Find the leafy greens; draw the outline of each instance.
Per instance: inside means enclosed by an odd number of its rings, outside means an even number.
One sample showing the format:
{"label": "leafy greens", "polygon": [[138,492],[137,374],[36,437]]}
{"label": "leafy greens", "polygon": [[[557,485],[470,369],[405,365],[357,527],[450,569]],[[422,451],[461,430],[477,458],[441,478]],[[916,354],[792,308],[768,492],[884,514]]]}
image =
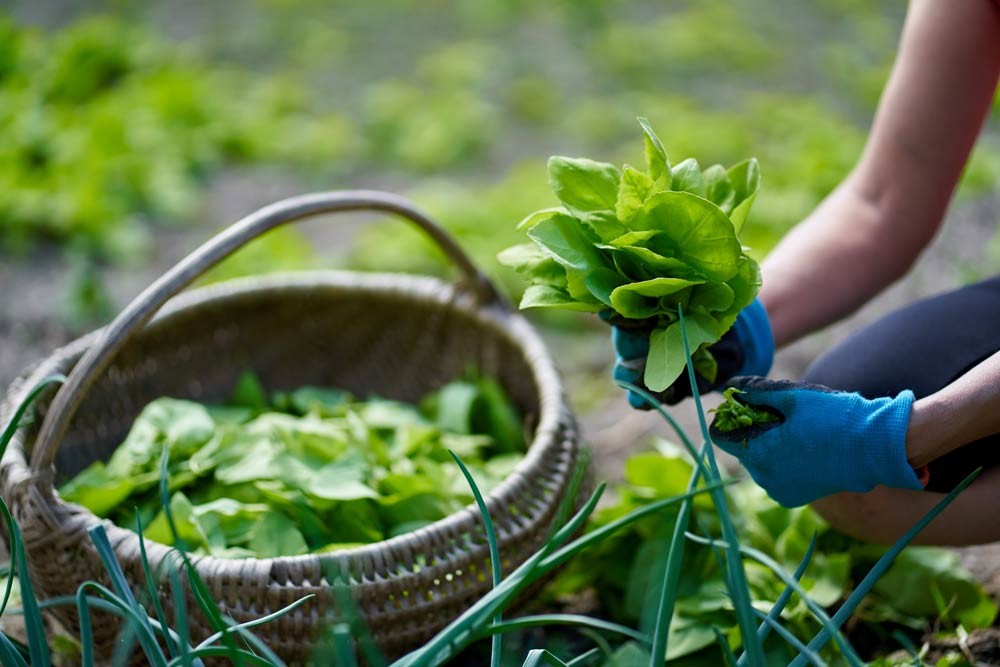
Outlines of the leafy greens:
{"label": "leafy greens", "polygon": [[[810,506],[790,509],[776,505],[757,485],[747,481],[726,488],[741,542],[768,555],[791,572],[802,559],[815,535],[818,545],[800,585],[820,607],[829,608],[838,605],[887,548],[863,543],[833,530]],[[973,628],[989,627],[997,617],[997,604],[960,562],[954,551],[930,547],[907,547],[855,614],[855,622],[872,631],[888,634],[884,624],[926,632],[937,626]],[[572,604],[596,595],[599,608],[607,612],[606,620],[630,626],[643,626],[656,617],[657,563],[661,563],[677,516],[676,510],[621,529],[588,552],[588,558],[571,561],[546,591],[551,598]],[[685,550],[666,660],[690,667],[723,665],[717,645],[716,630],[738,647],[739,632],[722,565],[710,546],[689,543]],[[657,439],[654,450],[634,454],[623,463],[624,481],[616,487],[616,500],[599,510],[590,520],[591,530],[607,525],[637,508],[686,491],[693,465],[677,445]],[[767,611],[784,589],[784,583],[769,569],[749,559],[745,564],[753,607]],[[815,633],[815,621],[804,602],[796,596],[780,615],[782,624],[799,637]],[[718,532],[718,516],[706,497],[695,498],[691,522],[698,532],[712,534]],[[796,655],[782,639],[772,636],[764,644],[768,664],[788,664]],[[630,641],[617,650],[626,661],[640,646]],[[823,654],[830,664],[841,664],[832,645]]]}
{"label": "leafy greens", "polygon": [[607,314],[613,323],[650,330],[650,348],[643,381],[653,391],[663,391],[679,377],[685,365],[678,311],[682,307],[696,371],[713,382],[717,365],[708,350],[734,324],[737,314],[754,299],[761,285],[759,265],[747,255],[737,238],[759,189],[760,175],[757,161],[751,158],[728,169],[716,164],[703,170],[693,157],[672,166],[661,142],[645,120],[640,118],[645,144],[646,168],[644,172],[626,164],[621,170],[613,165],[584,158],[551,157],[548,164],[550,186],[562,205],[530,214],[520,224],[532,242],[502,250],[497,259],[526,276],[530,282],[519,307],[549,307]]}
{"label": "leafy greens", "polygon": [[723,392],[724,402],[712,411],[716,416],[713,423],[715,428],[723,432],[730,432],[740,429],[779,421],[779,417],[771,411],[746,404],[737,399],[737,395],[744,393],[734,387],[729,387]]}
{"label": "leafy greens", "polygon": [[418,406],[376,397],[361,402],[344,391],[309,386],[269,397],[253,374],[241,376],[227,406],[208,406],[185,400],[162,397],[145,406],[127,436],[107,462],[96,461],[60,487],[60,495],[126,527],[135,527],[137,511],[149,538],[168,545],[174,542],[158,497],[159,461],[165,444],[169,447],[170,508],[186,548],[220,557],[276,557],[331,550],[375,542],[422,527],[455,512],[473,500],[462,473],[454,465],[448,450],[461,455],[485,491],[506,478],[523,455],[523,419],[495,379],[475,375],[449,383],[424,398]]}

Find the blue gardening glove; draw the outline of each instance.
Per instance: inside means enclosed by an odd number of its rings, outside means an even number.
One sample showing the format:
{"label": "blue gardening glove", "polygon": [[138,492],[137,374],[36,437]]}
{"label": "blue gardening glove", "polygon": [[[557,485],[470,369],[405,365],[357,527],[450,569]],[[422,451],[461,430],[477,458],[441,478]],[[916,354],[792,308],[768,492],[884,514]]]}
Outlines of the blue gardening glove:
{"label": "blue gardening glove", "polygon": [[[736,375],[766,375],[772,365],[774,354],[773,336],[766,311],[760,301],[756,299],[739,313],[733,327],[716,343],[709,348],[719,365],[715,383],[710,383],[700,376],[696,376],[699,393],[714,391]],[[627,320],[613,316],[605,319],[612,323],[612,338],[616,356],[613,374],[614,380],[627,382],[645,389],[643,381],[646,358],[649,351],[649,334],[655,326],[655,322]],[[693,394],[686,371],[665,391],[653,394],[663,403],[673,405]],[[633,408],[648,410],[652,408],[638,393],[628,391],[628,402]]]}
{"label": "blue gardening glove", "polygon": [[728,385],[741,391],[735,396],[739,402],[765,411],[777,418],[774,422],[749,425],[727,432],[719,431],[720,413],[716,413],[711,426],[711,438],[721,448],[738,458],[754,480],[775,500],[786,507],[803,505],[825,496],[844,491],[866,492],[878,485],[917,490],[924,488],[906,458],[905,441],[914,395],[908,389],[894,398],[866,399],[857,393],[835,391],[825,387],[756,377],[736,377]]}

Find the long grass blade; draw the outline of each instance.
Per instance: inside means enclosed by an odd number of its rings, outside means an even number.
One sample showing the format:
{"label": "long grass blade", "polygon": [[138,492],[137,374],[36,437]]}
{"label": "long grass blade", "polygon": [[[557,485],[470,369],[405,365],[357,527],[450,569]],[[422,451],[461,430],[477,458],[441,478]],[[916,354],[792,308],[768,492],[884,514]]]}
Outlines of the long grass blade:
{"label": "long grass blade", "polygon": [[708,471],[704,468],[704,461],[706,454],[703,446],[700,452],[674,418],[652,394],[642,387],[620,380],[615,383],[623,389],[636,393],[660,415],[672,428],[692,458],[696,467],[701,468],[701,473],[705,478],[709,477]]}
{"label": "long grass blade", "polygon": [[701,488],[673,497],[650,503],[596,529],[581,536],[576,540],[544,558],[540,564],[547,570],[557,567],[577,553],[590,546],[606,538],[624,527],[666,508],[682,502],[687,499],[719,489],[735,482],[735,480],[726,480],[708,484]]}
{"label": "long grass blade", "polygon": [[511,573],[499,586],[495,587],[423,646],[393,663],[394,667],[428,665],[438,656],[457,646],[464,646],[469,640],[472,628],[481,627],[487,624],[486,620],[496,609],[508,604],[515,596],[535,579],[544,575],[545,570],[540,574],[535,574],[535,568],[552,550],[579,530],[593,511],[605,487],[602,482],[596,489],[587,503],[571,517],[565,526],[561,529],[536,552]]}
{"label": "long grass blade", "polygon": [[[821,607],[815,602],[786,569],[765,553],[751,547],[741,546],[740,550],[743,555],[760,563],[773,572],[785,585],[793,590],[803,601],[807,608],[822,626],[832,628],[834,640],[851,667],[862,667],[864,663],[860,659],[852,647],[837,630],[833,628],[831,619]],[[710,539],[687,532],[686,537],[694,542],[723,549],[731,549],[730,545],[724,542]]]}
{"label": "long grass blade", "polygon": [[0,631],[0,663],[5,667],[28,667],[28,663],[8,636]]}
{"label": "long grass blade", "polygon": [[606,488],[606,483],[602,482],[597,487],[588,500],[577,513],[550,537],[544,544],[544,548],[550,551],[555,547],[565,542],[580,530],[596,508]]}
{"label": "long grass blade", "polygon": [[156,640],[152,628],[149,623],[147,612],[137,602],[110,544],[103,526],[99,523],[93,525],[88,529],[88,533],[94,546],[111,581],[113,590],[123,602],[136,611],[135,615],[141,627],[134,628],[145,654],[150,661],[158,663],[166,663],[167,659]]}
{"label": "long grass blade", "polygon": [[[498,544],[494,525],[487,506],[480,490],[471,473],[458,455],[449,449],[449,453],[461,470],[473,493],[478,508],[484,522],[491,561],[492,584],[495,589],[501,582],[501,565]],[[491,641],[491,667],[500,667],[502,644],[502,635],[494,634]],[[493,618],[493,623],[500,623],[502,619],[502,612],[497,611]]]}
{"label": "long grass blade", "polygon": [[66,377],[61,374],[54,374],[41,379],[31,390],[25,398],[18,406],[15,410],[10,421],[6,424],[2,433],[0,433],[0,456],[1,458],[14,434],[21,425],[21,420],[25,412],[28,408],[49,385],[54,384],[61,384],[66,381]]}
{"label": "long grass blade", "polygon": [[[656,602],[656,614],[653,627],[652,642],[650,647],[651,667],[658,666],[666,656],[669,640],[669,631],[674,612],[685,543],[681,535],[689,524],[693,502],[689,499],[682,504],[674,525],[670,542],[664,555],[665,559],[662,565],[657,565],[657,574],[661,579],[661,584]],[[694,472],[689,490],[696,486],[698,473]]]}
{"label": "long grass blade", "polygon": [[[31,581],[21,533],[5,502],[0,498],[0,506],[8,531],[8,537],[11,553],[11,566],[7,576],[3,598],[0,604],[0,616],[4,612],[9,601],[15,573],[19,576],[21,584],[22,606],[25,612],[25,625],[31,665],[47,665],[49,660],[49,653],[44,634],[44,627]],[[0,459],[5,452],[7,447],[20,426],[25,412],[48,386],[65,382],[65,376],[58,374],[45,377],[34,386],[22,402],[16,408],[13,415],[0,434]]]}
{"label": "long grass blade", "polygon": [[717,627],[713,626],[711,628],[724,658],[726,667],[734,667],[736,663],[737,659],[727,638]]}
{"label": "long grass blade", "polygon": [[81,647],[81,664],[85,667],[93,667],[94,663],[92,621],[85,587],[80,586],[77,590],[76,598],[77,602],[77,609],[80,627],[79,632]]}
{"label": "long grass blade", "polygon": [[[142,521],[138,508],[136,508],[136,527],[139,540],[140,554],[145,583],[156,618],[162,627],[167,627],[166,616],[160,601],[157,586],[154,580],[145,545]],[[168,653],[172,657],[177,656],[181,649],[170,635],[164,638]]]}
{"label": "long grass blade", "polygon": [[[825,625],[807,646],[810,650],[819,651],[850,616],[869,592],[879,578],[887,571],[901,551],[962,492],[970,485],[982,471],[981,467],[970,474],[939,502],[911,528],[881,557],[848,597],[834,615],[829,626]],[[791,663],[791,667],[802,667],[805,663],[805,658],[801,654]]]}
{"label": "long grass blade", "polygon": [[[89,601],[86,595],[86,590],[92,590],[100,597],[121,611],[126,623],[134,628],[145,655],[151,664],[160,667],[166,667],[166,661],[162,653],[158,650],[148,650],[147,646],[151,645],[156,646],[156,639],[144,610],[137,608],[108,588],[94,581],[85,581],[77,588],[77,602],[82,628],[85,616],[89,627]],[[87,636],[92,645],[92,632]],[[81,641],[84,633],[81,628]]]}
{"label": "long grass blade", "polygon": [[357,667],[357,662],[354,651],[351,644],[351,633],[348,624],[338,623],[332,628],[332,635],[336,667]]}
{"label": "long grass blade", "polygon": [[[725,499],[725,494],[720,491],[713,491],[711,496],[720,520],[723,538],[734,547],[727,551],[727,580],[735,609],[737,620],[751,667],[765,667],[766,663],[762,646],[757,637],[748,584],[739,549],[739,543]],[[712,443],[697,386],[686,329],[683,309],[679,307],[678,312],[683,343],[687,362],[686,367],[702,434],[705,443]],[[710,444],[705,448],[712,480],[721,480],[713,449]]]}
{"label": "long grass blade", "polygon": [[[197,660],[204,658],[211,658],[215,657],[233,659],[234,653],[226,647],[220,646],[212,646],[203,648],[191,653],[191,657]],[[273,667],[274,663],[249,651],[241,649],[237,649],[236,654],[239,659],[251,665],[255,665],[261,667]]]}
{"label": "long grass blade", "polygon": [[536,627],[542,627],[556,625],[568,625],[610,632],[628,637],[644,644],[650,643],[648,635],[627,626],[600,619],[574,614],[542,614],[520,617],[491,625],[484,628],[476,634],[476,638]]}
{"label": "long grass blade", "polygon": [[[183,567],[185,571],[194,598],[214,631],[222,632],[228,627],[219,610],[193,565],[185,552],[185,546],[176,526],[171,508],[169,488],[169,444],[164,442],[160,463],[160,498],[166,520]],[[236,645],[230,633],[224,633],[221,639],[226,648],[231,650],[233,663],[238,666],[243,664]]]}
{"label": "long grass blade", "polygon": [[826,667],[826,662],[814,651],[805,646],[801,641],[785,628],[780,623],[776,618],[772,618],[770,614],[765,614],[755,608],[754,613],[761,619],[762,624],[772,629],[780,636],[794,649],[802,656],[812,664],[817,667]]}
{"label": "long grass blade", "polygon": [[546,542],[553,538],[565,524],[573,509],[573,505],[583,486],[591,456],[590,449],[583,448],[574,466],[573,472],[567,485],[566,490],[561,500],[552,523]]}
{"label": "long grass blade", "polygon": [[127,667],[133,656],[137,640],[137,633],[136,628],[129,623],[125,623],[120,628],[119,632],[109,664],[110,667]]}
{"label": "long grass blade", "polygon": [[345,579],[338,570],[333,580],[332,590],[336,604],[349,625],[356,641],[360,647],[367,667],[382,667],[386,666],[386,660],[370,631],[365,620],[357,608]]}
{"label": "long grass blade", "polygon": [[[121,606],[108,601],[101,597],[86,595],[86,605],[91,610],[96,610],[112,614],[122,618],[128,617]],[[73,606],[78,604],[78,598],[77,594],[49,598],[39,603],[41,610],[62,606]],[[167,626],[162,626],[156,619],[148,619],[152,629],[160,636],[170,636],[175,643],[180,643],[180,636],[172,629]],[[23,613],[23,610],[14,610],[8,613],[14,614]],[[200,663],[194,661],[196,665]]]}
{"label": "long grass blade", "polygon": [[[188,620],[186,595],[181,584],[179,575],[175,566],[172,564],[168,571],[171,594],[174,604],[174,622],[177,632],[181,639],[179,653],[177,657],[181,665],[188,667],[195,664],[190,645],[190,632]],[[199,659],[196,664],[202,664]]]}
{"label": "long grass blade", "polygon": [[242,623],[230,626],[223,632],[217,632],[207,638],[195,647],[196,651],[209,646],[220,640],[225,633],[232,633],[266,624],[285,615],[315,596],[310,594],[293,602],[279,610],[265,616]]}
{"label": "long grass blade", "polygon": [[45,629],[27,565],[27,559],[20,530],[12,515],[5,501],[0,497],[0,510],[12,536],[11,545],[11,561],[18,575],[21,589],[22,607],[24,611],[26,635],[28,641],[30,664],[35,665],[48,665],[50,656],[45,634]]}
{"label": "long grass blade", "polygon": [[[767,615],[771,620],[778,621],[782,612],[790,600],[794,592],[792,587],[786,586]],[[793,574],[794,581],[800,582],[813,555],[817,542],[818,534],[814,533],[806,552]],[[772,628],[771,624],[763,621],[758,628],[758,637],[762,645],[768,636]],[[745,653],[740,656],[736,664],[740,667],[745,663],[746,657]]]}
{"label": "long grass blade", "polygon": [[566,663],[547,650],[541,649],[534,649],[529,651],[525,660],[521,667],[538,667],[542,665],[548,665],[552,667],[568,667]]}
{"label": "long grass blade", "polygon": [[[11,419],[0,434],[0,458],[5,454],[6,449],[20,425],[24,414],[27,409],[37,398],[45,388],[52,384],[60,384],[67,379],[62,375],[52,375],[41,380],[29,393],[15,411]],[[0,606],[0,616],[2,616],[7,606],[11,594],[15,571],[12,558],[12,565],[5,574],[7,579],[3,596]],[[8,522],[8,543],[13,545],[15,540],[13,525]]]}
{"label": "long grass blade", "polygon": [[[693,507],[689,500],[682,504],[674,527],[667,555],[667,560],[657,611],[651,656],[651,660],[656,661],[658,656],[665,656],[669,645],[669,628],[673,617],[685,543],[684,534],[688,527]],[[618,385],[637,394],[662,416],[673,429],[688,451],[694,463],[694,468],[688,487],[689,492],[696,488],[701,478],[710,478],[704,462],[710,444],[706,441],[699,453],[681,427],[654,396],[644,389],[630,383],[618,381]]]}
{"label": "long grass blade", "polygon": [[566,662],[566,667],[579,667],[590,662],[601,655],[601,650],[597,648],[594,648]]}
{"label": "long grass blade", "polygon": [[[693,506],[693,499],[687,499],[682,504],[675,522],[667,554],[667,560],[658,602],[651,652],[651,661],[661,661],[666,658],[669,641],[669,630],[674,613],[685,546],[684,533],[689,525]],[[702,474],[702,467],[697,463],[688,484],[688,492],[695,492]],[[711,446],[706,443],[705,448]]]}

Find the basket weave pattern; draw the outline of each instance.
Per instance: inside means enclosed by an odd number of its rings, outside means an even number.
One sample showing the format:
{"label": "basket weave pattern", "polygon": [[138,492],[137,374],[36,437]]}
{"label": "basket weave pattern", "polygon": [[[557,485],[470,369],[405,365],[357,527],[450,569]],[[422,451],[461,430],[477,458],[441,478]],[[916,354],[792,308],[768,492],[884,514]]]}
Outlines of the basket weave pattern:
{"label": "basket weave pattern", "polygon": [[[303,385],[337,386],[363,398],[371,394],[412,402],[460,375],[470,366],[496,376],[533,430],[527,454],[513,475],[486,497],[498,534],[505,573],[524,561],[544,541],[580,455],[578,433],[552,362],[536,333],[521,316],[495,302],[484,305],[472,294],[432,278],[328,271],[244,279],[187,292],[173,301],[118,348],[112,362],[87,390],[60,441],[52,465],[39,469],[30,456],[56,390],[45,392],[37,404],[37,419],[19,429],[0,464],[0,489],[21,526],[32,578],[41,599],[73,593],[84,580],[109,581],[85,530],[102,520],[131,587],[141,601],[146,595],[137,534],[60,499],[54,487],[94,461],[107,459],[147,402],[164,395],[215,403],[225,399],[241,371],[252,369],[269,390],[290,390]],[[197,569],[223,612],[239,623],[267,615],[311,593],[316,597],[273,622],[255,629],[255,633],[290,664],[308,662],[311,644],[338,613],[330,589],[332,571],[341,573],[376,642],[391,657],[416,647],[452,620],[491,588],[488,546],[479,512],[471,506],[425,528],[375,544],[326,554],[264,559],[198,558]],[[0,423],[5,423],[36,381],[55,372],[69,373],[89,349],[99,343],[102,332],[95,332],[54,352],[15,381],[0,406]],[[177,564],[166,546],[146,541],[146,549],[168,617],[172,617],[169,586],[163,572]],[[95,647],[100,655],[109,656],[118,638],[118,625],[111,616],[95,614]],[[212,632],[186,589],[192,639],[202,640]],[[50,611],[63,626],[78,631],[75,609],[69,605]]]}

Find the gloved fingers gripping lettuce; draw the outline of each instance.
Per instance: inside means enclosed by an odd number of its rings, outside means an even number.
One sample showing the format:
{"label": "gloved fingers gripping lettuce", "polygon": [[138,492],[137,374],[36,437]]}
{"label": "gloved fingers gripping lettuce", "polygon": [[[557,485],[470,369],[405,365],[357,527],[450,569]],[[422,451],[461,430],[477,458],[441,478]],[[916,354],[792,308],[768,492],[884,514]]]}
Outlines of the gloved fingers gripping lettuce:
{"label": "gloved fingers gripping lettuce", "polygon": [[783,420],[784,416],[771,408],[751,405],[740,400],[737,395],[745,393],[739,389],[731,386],[723,391],[724,401],[716,408],[712,410],[714,417],[711,428],[724,433],[739,431],[749,433],[766,428],[771,424],[775,424]]}
{"label": "gloved fingers gripping lettuce", "polygon": [[626,165],[622,168],[584,158],[551,157],[548,164],[550,185],[562,206],[531,213],[520,224],[532,242],[508,248],[499,254],[500,261],[526,276],[529,282],[519,307],[550,307],[601,313],[612,324],[650,333],[643,382],[653,392],[665,391],[681,375],[686,364],[678,311],[683,308],[686,332],[696,372],[711,383],[716,380],[717,366],[708,348],[732,327],[739,312],[753,301],[761,285],[758,263],[746,255],[737,237],[759,188],[759,166],[753,158],[726,169],[717,164],[703,170],[692,157],[672,166],[660,141],[644,119],[638,119],[645,135],[645,171]]}

